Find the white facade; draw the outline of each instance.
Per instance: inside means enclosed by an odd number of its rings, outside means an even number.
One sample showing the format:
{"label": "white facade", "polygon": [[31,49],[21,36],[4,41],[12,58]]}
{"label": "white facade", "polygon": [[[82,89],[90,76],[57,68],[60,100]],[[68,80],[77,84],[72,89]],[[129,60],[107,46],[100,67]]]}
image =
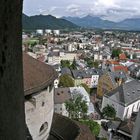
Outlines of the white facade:
{"label": "white facade", "polygon": [[132,113],[134,112],[138,112],[140,107],[140,100],[139,100],[135,102],[126,107],[125,108],[124,113],[125,117],[124,115],[125,118],[130,118]]}
{"label": "white facade", "polygon": [[91,79],[91,83],[90,87],[93,88],[97,87],[99,78],[99,75],[92,75]]}
{"label": "white facade", "polygon": [[96,44],[93,48],[94,51],[99,51],[99,46],[97,45]]}
{"label": "white facade", "polygon": [[36,29],[36,33],[42,35],[43,35],[43,30],[42,29],[38,29],[37,31]]}
{"label": "white facade", "polygon": [[47,29],[46,28],[45,33],[50,34],[52,34],[52,30],[51,29]]}
{"label": "white facade", "polygon": [[99,60],[99,56],[96,52],[96,54],[94,54],[94,61],[97,60]]}
{"label": "white facade", "polygon": [[69,44],[68,47],[68,51],[71,52],[75,51],[77,48],[75,44]]}
{"label": "white facade", "polygon": [[61,103],[63,104],[55,104],[54,106],[54,110],[55,112],[64,116],[68,117],[69,114],[68,113],[66,109],[65,103]]}
{"label": "white facade", "polygon": [[54,81],[54,88],[58,88],[59,80],[57,79],[55,80]]}
{"label": "white facade", "polygon": [[55,30],[53,31],[55,35],[60,35],[60,30]]}
{"label": "white facade", "polygon": [[31,95],[31,98],[26,100],[25,103],[25,109],[26,123],[28,127],[30,133],[33,139],[34,140],[46,140],[48,138],[52,122],[53,115],[54,109],[54,96],[53,94],[54,90],[48,87],[47,89],[38,93]]}
{"label": "white facade", "polygon": [[108,105],[113,106],[116,111],[116,117],[121,118],[119,119],[123,120],[127,118],[130,118],[133,112],[138,112],[140,107],[140,100],[137,101],[127,106],[124,106],[114,101],[113,99],[109,98],[108,98],[104,96],[103,98],[102,105],[102,109]]}
{"label": "white facade", "polygon": [[94,61],[98,60],[96,61],[100,60],[103,60],[103,55],[98,53],[95,53],[94,56]]}
{"label": "white facade", "polygon": [[[90,115],[92,113],[93,115],[94,111],[94,107],[90,100],[90,99],[89,95],[83,87],[70,87],[69,90],[70,88],[70,93],[68,94],[71,94],[71,98],[72,97],[77,94],[84,96],[83,97],[83,101],[84,99],[87,103],[88,109],[87,115]],[[54,110],[56,113],[66,116],[67,118],[69,114],[68,113],[66,109],[65,102],[62,103],[56,104],[55,103]]]}
{"label": "white facade", "polygon": [[61,60],[68,60],[72,62],[74,58],[77,59],[77,54],[75,53],[67,52],[69,53],[62,52],[61,51],[59,56],[52,55],[54,56],[48,56],[48,63],[51,64],[60,64]]}

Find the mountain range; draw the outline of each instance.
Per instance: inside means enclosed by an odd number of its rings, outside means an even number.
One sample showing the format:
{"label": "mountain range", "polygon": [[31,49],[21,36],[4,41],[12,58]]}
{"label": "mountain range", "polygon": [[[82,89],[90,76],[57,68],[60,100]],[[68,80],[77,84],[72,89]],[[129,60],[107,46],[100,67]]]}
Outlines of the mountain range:
{"label": "mountain range", "polygon": [[140,31],[140,18],[132,18],[126,19],[122,21],[118,22],[108,21],[110,20],[105,20],[100,17],[97,17],[89,15],[86,16],[81,18],[79,17],[67,17],[57,18],[51,15],[42,15],[28,16],[24,14],[22,16],[23,29],[28,29],[32,30],[37,29],[75,29],[80,27],[91,28],[107,29],[111,29],[128,30],[133,30]]}
{"label": "mountain range", "polygon": [[86,16],[81,18],[79,17],[63,17],[63,19],[65,19],[79,26],[89,28],[94,28],[109,29],[114,29],[129,30],[140,30],[140,18],[132,18],[126,19],[122,21],[118,22],[115,22],[107,20],[101,19],[103,18],[88,15]]}
{"label": "mountain range", "polygon": [[27,30],[28,28],[28,30],[43,29],[73,29],[78,28],[78,26],[71,22],[65,19],[57,18],[51,15],[40,15],[30,16],[30,17],[24,14],[23,13],[22,18],[23,29]]}

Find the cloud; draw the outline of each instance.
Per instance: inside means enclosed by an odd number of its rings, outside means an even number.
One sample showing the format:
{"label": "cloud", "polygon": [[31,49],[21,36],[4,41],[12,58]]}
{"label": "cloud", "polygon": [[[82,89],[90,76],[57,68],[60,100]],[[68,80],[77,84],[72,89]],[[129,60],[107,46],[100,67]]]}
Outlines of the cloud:
{"label": "cloud", "polygon": [[66,11],[69,12],[73,13],[74,12],[78,12],[80,10],[80,6],[79,5],[71,4],[72,5],[68,5],[66,8]]}
{"label": "cloud", "polygon": [[[96,0],[92,6],[91,6],[90,10],[91,14],[97,16],[101,16],[105,19],[106,19],[114,21],[118,21],[128,18],[133,17],[137,15],[140,15],[140,11],[138,7],[138,4],[140,7],[140,1],[136,0],[131,1],[129,0],[125,1],[127,0]],[[137,6],[136,4],[137,2]]]}
{"label": "cloud", "polygon": [[50,12],[52,12],[56,10],[57,8],[58,7],[54,6],[50,8],[49,11]]}
{"label": "cloud", "polygon": [[[115,21],[124,20],[122,19],[133,17],[140,17],[140,0],[97,0],[54,0],[45,0],[41,1],[37,0],[24,0],[24,12],[30,15],[41,14],[39,13],[46,14],[51,14],[58,17],[63,16],[82,16],[90,14],[91,15],[104,17],[102,18],[107,19]],[[37,6],[40,5],[42,6]]]}

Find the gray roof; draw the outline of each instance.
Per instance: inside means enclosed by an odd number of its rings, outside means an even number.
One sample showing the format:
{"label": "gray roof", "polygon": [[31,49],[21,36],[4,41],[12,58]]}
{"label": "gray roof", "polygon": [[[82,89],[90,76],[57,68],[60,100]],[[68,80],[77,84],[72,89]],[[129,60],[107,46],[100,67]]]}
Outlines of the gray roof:
{"label": "gray roof", "polygon": [[60,52],[50,52],[48,55],[48,57],[59,56],[60,54]]}
{"label": "gray roof", "polygon": [[73,77],[76,79],[81,79],[86,77],[86,72],[82,70],[72,70]]}
{"label": "gray roof", "polygon": [[90,69],[86,70],[72,70],[73,77],[76,79],[77,79],[80,78],[78,79],[85,78],[89,78],[93,75],[101,75],[102,73],[103,72],[99,69]]}
{"label": "gray roof", "polygon": [[111,79],[113,84],[116,85],[116,81],[115,80],[116,78],[123,79],[125,82],[127,80],[127,76],[125,72],[123,71],[117,71],[115,72],[108,72],[108,74]]}
{"label": "gray roof", "polygon": [[69,68],[65,67],[66,68],[61,68],[61,72],[62,76],[64,74],[72,75],[71,72],[71,70]]}
{"label": "gray roof", "polygon": [[130,71],[134,71],[136,68],[135,64],[133,64],[129,66],[128,69]]}
{"label": "gray roof", "polygon": [[120,104],[124,105],[122,106],[127,106],[133,103],[138,100],[140,100],[140,82],[138,80],[134,80],[123,84],[112,91],[111,92],[104,95],[105,97],[109,98],[114,101],[119,103]]}

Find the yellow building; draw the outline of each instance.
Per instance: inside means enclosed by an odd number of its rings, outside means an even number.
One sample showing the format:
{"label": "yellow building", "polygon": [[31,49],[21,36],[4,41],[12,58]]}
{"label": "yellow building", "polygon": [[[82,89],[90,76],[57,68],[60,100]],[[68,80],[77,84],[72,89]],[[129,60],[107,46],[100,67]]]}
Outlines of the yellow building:
{"label": "yellow building", "polygon": [[108,72],[102,75],[99,79],[98,85],[97,88],[97,96],[102,97],[104,94],[109,92],[114,89],[120,85],[125,81],[127,80],[127,78],[126,74],[122,71],[118,71],[116,72]]}

